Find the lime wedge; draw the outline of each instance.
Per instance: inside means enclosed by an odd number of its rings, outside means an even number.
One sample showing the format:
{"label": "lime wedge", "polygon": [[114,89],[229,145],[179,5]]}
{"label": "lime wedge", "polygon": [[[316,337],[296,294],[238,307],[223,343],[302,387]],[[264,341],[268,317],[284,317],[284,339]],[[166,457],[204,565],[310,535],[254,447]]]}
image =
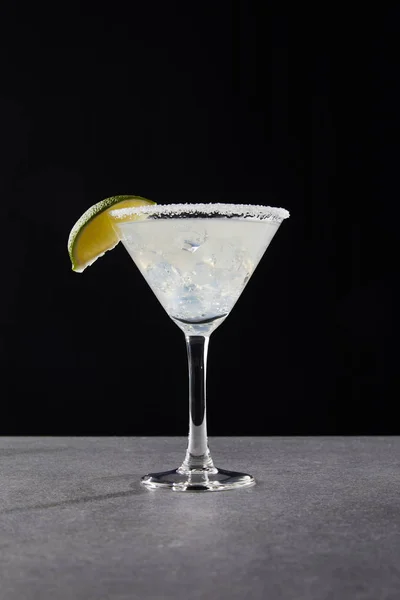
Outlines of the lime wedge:
{"label": "lime wedge", "polygon": [[[72,270],[79,273],[83,272],[86,268],[92,264],[107,251],[112,249],[118,244],[119,240],[112,226],[111,221],[108,215],[108,211],[115,208],[128,208],[155,204],[155,203],[139,196],[127,195],[115,196],[105,199],[89,208],[80,218],[71,230],[68,241],[68,250],[72,265]],[[128,220],[134,220],[136,216],[130,216]]]}

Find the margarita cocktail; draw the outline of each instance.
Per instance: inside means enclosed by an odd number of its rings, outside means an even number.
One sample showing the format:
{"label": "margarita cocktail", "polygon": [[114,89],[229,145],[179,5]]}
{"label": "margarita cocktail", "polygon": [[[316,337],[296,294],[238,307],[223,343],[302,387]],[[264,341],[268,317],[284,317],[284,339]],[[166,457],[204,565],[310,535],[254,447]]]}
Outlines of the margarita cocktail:
{"label": "margarita cocktail", "polygon": [[70,235],[69,248],[74,270],[82,271],[103,253],[121,241],[129,254],[168,315],[184,331],[189,363],[189,440],[185,459],[178,468],[165,472],[152,473],[142,478],[142,483],[150,489],[163,488],[179,491],[219,491],[252,486],[256,482],[251,475],[217,468],[214,464],[208,447],[206,417],[206,365],[209,336],[225,320],[237,301],[283,220],[290,216],[285,209],[254,205],[196,204],[157,205],[140,197],[124,196],[108,199],[91,208],[77,223]]}

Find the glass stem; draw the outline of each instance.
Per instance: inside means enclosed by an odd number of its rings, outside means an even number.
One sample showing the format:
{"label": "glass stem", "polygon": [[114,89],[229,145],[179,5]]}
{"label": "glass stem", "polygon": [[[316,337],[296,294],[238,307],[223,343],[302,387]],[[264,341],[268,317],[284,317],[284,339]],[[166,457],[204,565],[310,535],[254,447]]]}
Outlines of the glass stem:
{"label": "glass stem", "polygon": [[180,470],[196,469],[215,470],[208,447],[206,415],[206,367],[209,336],[201,336],[185,335],[186,341],[188,358],[189,374],[189,434],[188,447],[185,460]]}

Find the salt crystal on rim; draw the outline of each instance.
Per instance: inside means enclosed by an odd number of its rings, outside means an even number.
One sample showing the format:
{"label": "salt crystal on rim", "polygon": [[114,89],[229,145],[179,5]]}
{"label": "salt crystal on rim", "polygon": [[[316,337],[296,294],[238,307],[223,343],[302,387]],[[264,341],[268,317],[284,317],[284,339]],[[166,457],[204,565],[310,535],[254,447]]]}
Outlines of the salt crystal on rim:
{"label": "salt crystal on rim", "polygon": [[150,216],[170,218],[179,217],[181,215],[199,215],[218,217],[250,219],[280,223],[291,215],[286,209],[267,206],[245,204],[199,203],[197,204],[182,204],[152,205],[124,208],[116,208],[109,211],[109,214],[115,219],[120,219],[135,215],[140,216]]}

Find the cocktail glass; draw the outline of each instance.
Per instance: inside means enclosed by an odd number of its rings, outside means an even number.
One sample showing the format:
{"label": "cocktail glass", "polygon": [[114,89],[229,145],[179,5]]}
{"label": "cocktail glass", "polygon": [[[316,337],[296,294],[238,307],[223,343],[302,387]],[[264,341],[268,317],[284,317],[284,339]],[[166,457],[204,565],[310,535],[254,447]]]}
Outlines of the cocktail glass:
{"label": "cocktail glass", "polygon": [[189,367],[189,440],[185,458],[180,467],[166,472],[150,473],[142,478],[142,484],[151,489],[164,488],[176,491],[220,491],[253,486],[255,478],[248,474],[221,469],[214,466],[208,446],[206,418],[206,362],[210,334],[227,318],[283,220],[290,216],[286,209],[249,205],[207,204],[171,204],[115,209],[108,212],[114,228],[123,244],[170,318],[178,325],[185,335]]}

